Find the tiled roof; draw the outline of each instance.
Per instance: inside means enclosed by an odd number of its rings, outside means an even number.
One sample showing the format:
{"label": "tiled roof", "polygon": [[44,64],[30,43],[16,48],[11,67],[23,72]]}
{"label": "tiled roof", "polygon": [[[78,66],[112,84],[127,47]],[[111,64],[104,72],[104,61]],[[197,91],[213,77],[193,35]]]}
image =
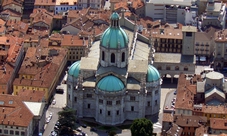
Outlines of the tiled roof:
{"label": "tiled roof", "polygon": [[227,130],[227,119],[215,118],[210,118],[210,128],[216,130]]}
{"label": "tiled roof", "polygon": [[8,30],[14,31],[18,31],[24,34],[26,34],[29,26],[30,25],[21,21],[12,20],[8,20],[6,24],[7,28],[8,26],[7,30],[10,31]]}
{"label": "tiled roof", "polygon": [[25,105],[22,101],[20,97],[11,95],[0,95],[0,116],[1,124],[3,124],[9,126],[28,127],[33,118],[33,114],[31,112]]}
{"label": "tiled roof", "polygon": [[163,121],[166,122],[173,122],[173,114],[169,113],[163,113]]}
{"label": "tiled roof", "polygon": [[56,1],[50,0],[35,0],[34,5],[37,6],[43,5],[48,6],[52,6],[56,5]]}
{"label": "tiled roof", "polygon": [[214,36],[214,40],[217,42],[226,42],[227,40],[227,29],[223,29],[225,30],[222,30],[215,32]]}
{"label": "tiled roof", "polygon": [[[87,42],[87,40],[82,41],[84,40],[83,39],[79,39],[81,38],[77,35],[76,36],[72,35],[64,35],[63,40],[62,38],[61,46],[85,46]],[[84,42],[86,43],[83,43]]]}
{"label": "tiled roof", "polygon": [[6,6],[10,4],[14,4],[22,7],[22,5],[23,1],[19,2],[17,2],[14,0],[3,0],[2,7]]}
{"label": "tiled roof", "polygon": [[226,114],[227,112],[227,107],[222,105],[215,106],[209,105],[203,105],[202,107],[202,111],[203,113],[216,114]]}
{"label": "tiled roof", "polygon": [[195,132],[195,136],[205,136],[203,135],[207,134],[207,127],[206,127],[202,125],[200,127],[196,128]]}
{"label": "tiled roof", "polygon": [[1,14],[7,14],[12,17],[22,17],[22,14],[11,9],[6,9],[2,11]]}
{"label": "tiled roof", "polygon": [[45,91],[40,91],[30,90],[22,89],[18,92],[18,96],[24,101],[35,102],[40,102],[44,101],[44,99]]}
{"label": "tiled roof", "polygon": [[178,90],[177,93],[177,97],[175,105],[176,110],[177,109],[182,109],[193,110],[193,104],[194,106],[193,100],[194,102],[194,96],[196,93],[196,87],[195,82],[191,82],[194,80],[199,80],[201,79],[196,76],[195,76],[189,79],[187,79],[187,76],[183,74],[182,73],[179,77],[178,81],[177,90]]}
{"label": "tiled roof", "polygon": [[177,125],[178,124],[173,123],[171,128],[166,132],[168,135],[169,136],[180,136],[182,133],[183,129]]}
{"label": "tiled roof", "polygon": [[182,127],[188,127],[186,126],[191,127],[199,127],[201,123],[202,124],[207,123],[207,118],[202,116],[191,116],[179,115],[175,115],[174,118],[174,122],[178,125]]}
{"label": "tiled roof", "polygon": [[40,9],[34,9],[32,14],[30,14],[30,18],[32,18],[31,26],[32,25],[36,24],[34,23],[42,22],[46,24],[50,27],[53,20],[53,16],[54,17],[53,13],[51,13],[45,10],[46,9],[42,9],[38,8]]}
{"label": "tiled roof", "polygon": [[[13,84],[16,85],[26,86],[43,87],[50,87],[51,84],[54,79],[54,74],[55,76],[58,71],[59,67],[62,63],[62,62],[66,55],[66,50],[61,48],[46,48],[38,47],[40,48],[29,47],[26,54],[25,58],[18,73],[20,75],[30,75],[35,77],[32,79],[23,79],[17,78],[15,79]],[[53,55],[49,55],[49,53],[53,53]]]}

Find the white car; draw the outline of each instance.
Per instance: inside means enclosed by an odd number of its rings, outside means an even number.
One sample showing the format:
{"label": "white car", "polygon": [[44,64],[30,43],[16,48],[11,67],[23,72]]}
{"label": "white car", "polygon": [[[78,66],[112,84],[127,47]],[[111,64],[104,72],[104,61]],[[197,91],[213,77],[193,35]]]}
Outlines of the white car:
{"label": "white car", "polygon": [[54,104],[55,106],[56,102],[55,98],[52,102],[53,106]]}
{"label": "white car", "polygon": [[46,123],[49,123],[51,119],[52,118],[48,117],[46,119]]}
{"label": "white car", "polygon": [[49,115],[50,120],[51,119],[52,119],[53,114],[51,112]]}

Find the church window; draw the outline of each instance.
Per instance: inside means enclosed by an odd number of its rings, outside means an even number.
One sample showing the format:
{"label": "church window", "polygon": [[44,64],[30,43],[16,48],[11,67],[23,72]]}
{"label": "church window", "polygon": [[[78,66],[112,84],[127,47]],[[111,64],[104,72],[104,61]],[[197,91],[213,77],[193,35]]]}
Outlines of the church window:
{"label": "church window", "polygon": [[167,65],[166,70],[170,70],[170,66],[168,66]]}
{"label": "church window", "polygon": [[176,65],[175,70],[179,70],[179,67],[177,66]]}
{"label": "church window", "polygon": [[117,110],[116,113],[116,115],[119,115],[119,110]]}
{"label": "church window", "polygon": [[148,108],[150,105],[150,101],[148,101],[147,104]]}
{"label": "church window", "polygon": [[24,136],[25,134],[25,132],[21,132],[21,136]]}
{"label": "church window", "polygon": [[135,101],[135,96],[131,96],[130,99],[130,101]]}
{"label": "church window", "polygon": [[107,105],[112,105],[112,101],[107,101]]}
{"label": "church window", "polygon": [[109,112],[108,110],[108,116],[112,115],[111,114],[110,110]]}
{"label": "church window", "polygon": [[184,67],[184,71],[188,71],[188,67]]}
{"label": "church window", "polygon": [[115,63],[115,54],[113,52],[111,55],[111,63]]}
{"label": "church window", "polygon": [[87,108],[90,109],[90,104],[89,105],[88,103]]}
{"label": "church window", "polygon": [[103,100],[101,99],[99,99],[99,103],[102,104],[103,104]]}
{"label": "church window", "polygon": [[4,130],[4,134],[8,134],[8,130]]}
{"label": "church window", "polygon": [[92,94],[87,94],[87,98],[92,98]]}
{"label": "church window", "polygon": [[74,101],[77,102],[77,97],[74,97]]}
{"label": "church window", "polygon": [[158,66],[158,70],[162,70],[162,67],[160,66]]}
{"label": "church window", "polygon": [[125,62],[125,53],[123,51],[122,56],[122,62]]}
{"label": "church window", "polygon": [[14,131],[12,130],[10,130],[10,134],[13,135],[14,135]]}
{"label": "church window", "polygon": [[134,106],[131,106],[131,111],[134,111]]}
{"label": "church window", "polygon": [[118,99],[116,102],[116,105],[120,105],[121,103],[120,99],[119,101]]}
{"label": "church window", "polygon": [[106,52],[102,51],[102,59],[104,62],[105,58],[105,53]]}
{"label": "church window", "polygon": [[100,109],[100,114],[102,114],[102,109]]}

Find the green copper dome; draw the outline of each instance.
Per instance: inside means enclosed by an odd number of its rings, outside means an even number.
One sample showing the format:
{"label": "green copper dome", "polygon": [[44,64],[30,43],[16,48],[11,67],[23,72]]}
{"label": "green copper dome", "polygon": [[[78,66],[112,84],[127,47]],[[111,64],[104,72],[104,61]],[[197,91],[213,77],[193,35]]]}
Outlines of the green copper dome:
{"label": "green copper dome", "polygon": [[77,78],[79,76],[80,66],[80,61],[76,61],[78,62],[75,62],[71,65],[69,69],[68,74]]}
{"label": "green copper dome", "polygon": [[111,16],[110,18],[111,20],[111,24],[104,32],[101,39],[100,45],[107,48],[117,49],[118,48],[124,48],[128,46],[128,44],[129,40],[127,35],[124,30],[120,27],[119,21],[119,17],[118,13],[114,12]]}
{"label": "green copper dome", "polygon": [[117,12],[113,12],[110,18],[112,20],[119,20],[119,16]]}
{"label": "green copper dome", "polygon": [[100,90],[109,92],[122,91],[120,90],[124,89],[124,85],[122,81],[118,78],[114,76],[110,75],[111,76],[107,76],[103,78],[98,82],[97,86]]}
{"label": "green copper dome", "polygon": [[151,82],[156,81],[160,79],[160,75],[158,71],[154,66],[150,65],[148,65],[147,78],[147,82]]}

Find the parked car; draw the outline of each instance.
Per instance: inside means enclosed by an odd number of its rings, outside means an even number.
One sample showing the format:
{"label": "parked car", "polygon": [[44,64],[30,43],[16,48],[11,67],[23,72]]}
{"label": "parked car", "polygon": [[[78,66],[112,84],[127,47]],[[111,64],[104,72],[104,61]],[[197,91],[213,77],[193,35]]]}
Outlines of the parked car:
{"label": "parked car", "polygon": [[52,119],[53,114],[51,113],[49,113],[49,118]]}
{"label": "parked car", "polygon": [[53,131],[51,131],[51,135],[49,136],[57,136],[57,132]]}
{"label": "parked car", "polygon": [[93,127],[89,130],[96,132],[97,130],[97,129]]}
{"label": "parked car", "polygon": [[64,90],[62,89],[56,89],[56,93],[61,94],[65,93],[64,92]]}
{"label": "parked car", "polygon": [[88,126],[85,124],[80,125],[84,128],[86,128]]}
{"label": "parked car", "polygon": [[177,90],[175,90],[174,93],[175,96],[177,94]]}
{"label": "parked car", "polygon": [[79,132],[82,132],[82,130],[79,126],[76,130]]}
{"label": "parked car", "polygon": [[51,119],[52,118],[48,117],[46,119],[46,123],[49,123]]}
{"label": "parked car", "polygon": [[56,102],[55,98],[52,102],[53,106],[54,104],[55,106]]}

